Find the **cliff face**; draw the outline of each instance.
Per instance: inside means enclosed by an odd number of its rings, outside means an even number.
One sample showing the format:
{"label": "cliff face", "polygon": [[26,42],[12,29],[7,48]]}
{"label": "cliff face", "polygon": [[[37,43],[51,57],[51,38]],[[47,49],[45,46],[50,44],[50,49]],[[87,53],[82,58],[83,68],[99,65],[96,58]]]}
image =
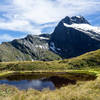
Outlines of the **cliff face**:
{"label": "cliff face", "polygon": [[78,56],[82,54],[90,51],[95,50],[100,48],[100,28],[94,27],[90,25],[90,24],[84,17],[80,16],[75,16],[71,17],[66,17],[60,21],[60,22],[55,29],[51,36],[49,44],[52,51],[53,51],[58,54],[62,57],[64,58],[68,58]]}

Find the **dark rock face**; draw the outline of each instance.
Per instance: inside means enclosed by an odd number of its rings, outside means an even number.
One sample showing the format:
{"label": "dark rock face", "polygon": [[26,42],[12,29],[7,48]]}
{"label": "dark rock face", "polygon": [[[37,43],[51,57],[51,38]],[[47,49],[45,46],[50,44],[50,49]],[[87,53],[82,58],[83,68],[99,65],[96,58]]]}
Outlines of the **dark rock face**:
{"label": "dark rock face", "polygon": [[[64,22],[65,23],[69,25],[76,24],[80,25],[78,24],[86,24],[90,25],[88,21],[84,18],[82,16],[78,17],[74,17],[76,16],[72,17],[65,17],[65,19],[62,19],[58,25],[55,29],[51,36],[49,44],[51,46],[51,50],[55,52],[64,58],[68,58],[78,56],[84,53],[95,50],[100,48],[100,40],[98,40],[94,38],[93,38],[87,34],[87,32],[77,29],[76,29],[72,27],[68,27],[64,26]],[[52,44],[55,46],[53,47],[55,50],[52,49]],[[92,31],[89,33],[93,34],[96,32],[92,32]]]}
{"label": "dark rock face", "polygon": [[83,24],[81,23],[86,24],[91,24],[82,16],[76,16],[70,17],[66,16],[64,19],[63,18],[61,22],[65,23],[70,25],[74,23],[79,24]]}

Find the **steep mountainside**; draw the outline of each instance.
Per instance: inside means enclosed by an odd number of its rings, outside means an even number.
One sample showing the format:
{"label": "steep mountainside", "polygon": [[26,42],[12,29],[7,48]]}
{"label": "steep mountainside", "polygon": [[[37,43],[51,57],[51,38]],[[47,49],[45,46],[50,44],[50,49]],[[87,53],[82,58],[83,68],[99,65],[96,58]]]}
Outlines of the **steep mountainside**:
{"label": "steep mountainside", "polygon": [[15,60],[19,61],[34,60],[51,60],[60,59],[60,57],[51,51],[49,49],[48,43],[50,36],[50,35],[43,34],[38,36],[34,35],[29,35],[25,38],[21,39],[17,39],[10,42],[6,42],[1,44],[0,47],[0,61],[17,61]]}
{"label": "steep mountainside", "polygon": [[37,35],[29,35],[26,37],[22,39],[17,39],[10,42],[5,42],[0,45],[0,61],[24,61],[28,60],[32,61],[35,60],[41,60],[45,61],[52,60],[57,60],[63,58],[69,58],[73,57],[78,56],[87,52],[95,50],[100,49],[100,29],[99,27],[95,27],[90,24],[85,18],[81,16],[77,16],[69,17],[67,16],[59,22],[59,23],[52,34],[51,35],[47,34]]}
{"label": "steep mountainside", "polygon": [[68,58],[78,56],[84,53],[95,50],[100,48],[100,28],[98,27],[94,27],[91,25],[90,24],[85,18],[81,16],[77,16],[69,17],[68,16],[66,17],[60,21],[60,22],[55,29],[51,36],[49,44],[50,45],[50,49],[61,56],[61,57],[66,58]]}

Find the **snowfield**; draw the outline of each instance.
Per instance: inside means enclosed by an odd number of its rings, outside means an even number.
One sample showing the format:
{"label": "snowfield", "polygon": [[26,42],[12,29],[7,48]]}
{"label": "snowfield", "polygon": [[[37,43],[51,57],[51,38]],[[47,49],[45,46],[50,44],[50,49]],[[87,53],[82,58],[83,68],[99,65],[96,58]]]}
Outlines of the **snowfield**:
{"label": "snowfield", "polygon": [[92,36],[90,37],[100,41],[100,27],[95,27],[88,24],[73,24],[69,25],[65,23],[62,24],[66,27],[70,27],[80,31],[85,32],[87,35]]}

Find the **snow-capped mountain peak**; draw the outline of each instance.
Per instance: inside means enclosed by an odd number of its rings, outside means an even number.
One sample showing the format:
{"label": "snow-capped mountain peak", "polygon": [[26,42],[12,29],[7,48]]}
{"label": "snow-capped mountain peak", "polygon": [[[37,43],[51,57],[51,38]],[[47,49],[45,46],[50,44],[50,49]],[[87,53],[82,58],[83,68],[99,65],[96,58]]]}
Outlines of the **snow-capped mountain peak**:
{"label": "snow-capped mountain peak", "polygon": [[[62,57],[67,58],[78,56],[84,53],[95,50],[100,49],[100,27],[95,27],[90,24],[83,16],[78,16],[68,17],[68,16],[66,17],[60,21],[60,22],[57,26],[52,34],[50,39],[50,43],[53,43],[55,46],[55,50],[58,52],[56,53],[62,56]],[[56,49],[59,48],[60,48],[60,50]],[[50,50],[54,51],[53,49]]]}
{"label": "snow-capped mountain peak", "polygon": [[82,16],[71,16],[73,17],[66,16],[63,20],[62,18],[62,22],[65,23],[69,24],[70,25],[75,23],[78,24],[91,24]]}

